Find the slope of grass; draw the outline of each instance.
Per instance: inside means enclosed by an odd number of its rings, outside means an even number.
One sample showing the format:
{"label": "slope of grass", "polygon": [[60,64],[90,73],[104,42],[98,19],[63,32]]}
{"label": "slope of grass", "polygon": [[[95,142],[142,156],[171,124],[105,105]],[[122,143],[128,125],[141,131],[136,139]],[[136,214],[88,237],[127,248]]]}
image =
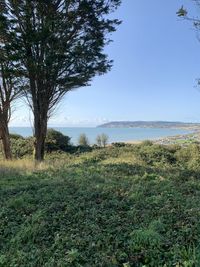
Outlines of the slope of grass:
{"label": "slope of grass", "polygon": [[[61,161],[57,160],[47,160],[45,167],[34,169],[30,162],[26,164],[26,172],[16,163],[14,170],[9,166],[1,162],[0,167],[0,183],[0,267],[34,267],[39,266],[53,267],[57,266],[76,267],[130,267],[145,266],[160,267],[183,266],[187,267],[200,266],[200,173],[198,169],[198,158],[193,155],[191,159],[186,159],[189,152],[176,149],[147,145],[116,148],[108,148],[73,156],[63,156]],[[181,161],[183,154],[185,160]]]}

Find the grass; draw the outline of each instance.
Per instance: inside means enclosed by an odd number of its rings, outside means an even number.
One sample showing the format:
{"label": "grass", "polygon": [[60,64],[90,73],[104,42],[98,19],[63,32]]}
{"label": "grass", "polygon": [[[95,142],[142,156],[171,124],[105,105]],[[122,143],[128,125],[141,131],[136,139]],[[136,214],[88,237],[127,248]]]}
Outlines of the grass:
{"label": "grass", "polygon": [[[8,163],[0,162],[0,267],[30,267],[42,266],[81,267],[141,267],[163,267],[180,266],[187,267],[200,266],[200,175],[197,154],[188,157],[188,150],[184,150],[169,148],[164,149],[159,146],[145,145],[137,145],[119,148],[111,147],[77,155],[68,155],[48,156],[44,164],[36,168],[29,159]],[[183,155],[185,160],[181,160]]]}

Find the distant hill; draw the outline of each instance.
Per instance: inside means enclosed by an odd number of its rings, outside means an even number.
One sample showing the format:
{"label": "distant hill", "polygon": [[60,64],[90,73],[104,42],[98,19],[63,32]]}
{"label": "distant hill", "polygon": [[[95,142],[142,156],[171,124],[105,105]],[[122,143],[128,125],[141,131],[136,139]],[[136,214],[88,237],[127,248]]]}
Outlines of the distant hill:
{"label": "distant hill", "polygon": [[106,123],[98,126],[98,127],[105,128],[175,128],[200,129],[200,123],[190,123],[178,122],[160,121],[114,121],[112,122]]}

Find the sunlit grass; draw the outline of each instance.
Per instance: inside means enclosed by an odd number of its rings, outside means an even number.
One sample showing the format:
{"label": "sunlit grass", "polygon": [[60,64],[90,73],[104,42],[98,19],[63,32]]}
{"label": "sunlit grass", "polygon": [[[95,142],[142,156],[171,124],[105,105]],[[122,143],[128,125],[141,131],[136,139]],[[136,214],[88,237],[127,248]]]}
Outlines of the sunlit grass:
{"label": "sunlit grass", "polygon": [[102,161],[102,164],[106,164],[104,165],[111,164],[119,164],[123,163],[132,164],[141,164],[141,162],[135,155],[134,156],[132,152],[122,152],[119,157],[113,156],[109,157]]}
{"label": "sunlit grass", "polygon": [[21,173],[28,173],[32,172],[36,170],[44,170],[48,168],[49,168],[49,164],[46,162],[44,162],[37,164],[36,165],[34,161],[35,160],[23,158],[25,159],[12,160],[8,161],[4,160],[0,160],[0,170],[1,174],[6,173],[20,172]]}
{"label": "sunlit grass", "polygon": [[77,156],[68,155],[68,154],[64,155],[60,154],[61,155],[53,154],[51,155],[47,155],[47,156],[44,161],[40,163],[36,163],[32,157],[27,157],[19,159],[14,159],[9,161],[3,160],[5,159],[0,158],[0,177],[7,176],[15,174],[24,174],[22,175],[30,174],[30,175],[35,172],[53,171],[59,170],[57,171],[59,171],[67,168],[71,166],[83,164],[87,158],[85,155]]}

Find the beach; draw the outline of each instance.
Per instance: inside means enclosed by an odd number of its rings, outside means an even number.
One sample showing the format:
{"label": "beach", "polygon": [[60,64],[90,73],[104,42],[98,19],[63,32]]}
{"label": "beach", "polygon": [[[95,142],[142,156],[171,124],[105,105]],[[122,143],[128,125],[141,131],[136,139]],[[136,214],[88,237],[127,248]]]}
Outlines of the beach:
{"label": "beach", "polygon": [[[195,129],[194,132],[187,134],[182,134],[171,136],[164,137],[160,138],[146,139],[150,141],[151,141],[155,144],[164,145],[179,145],[186,146],[190,144],[199,144],[200,142],[200,129]],[[131,140],[124,143],[131,144],[139,144],[143,142],[144,141],[138,140]]]}

